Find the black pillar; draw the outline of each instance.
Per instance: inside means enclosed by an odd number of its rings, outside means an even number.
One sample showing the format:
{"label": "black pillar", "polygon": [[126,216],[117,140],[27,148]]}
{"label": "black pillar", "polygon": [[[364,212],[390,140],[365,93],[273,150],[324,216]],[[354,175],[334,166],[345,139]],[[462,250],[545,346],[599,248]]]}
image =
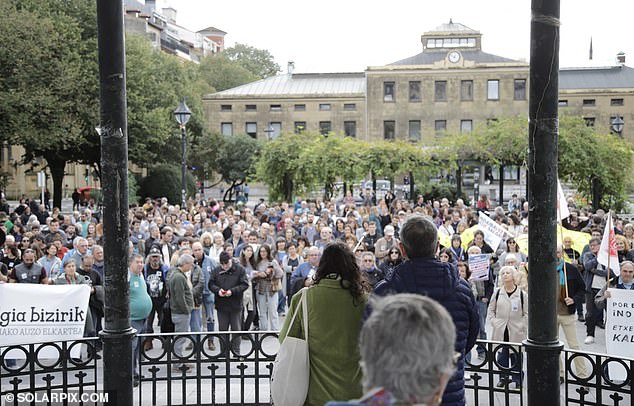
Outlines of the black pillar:
{"label": "black pillar", "polygon": [[416,202],[416,197],[414,196],[415,190],[415,182],[413,172],[410,171],[409,174],[409,183],[410,193],[409,200],[413,202]]}
{"label": "black pillar", "polygon": [[498,205],[500,206],[504,206],[503,201],[504,178],[504,165],[500,164],[499,169],[499,191]]}
{"label": "black pillar", "polygon": [[105,319],[104,328],[101,334],[104,344],[103,389],[110,392],[109,404],[123,406],[132,404],[132,351],[131,344],[134,331],[130,326],[128,271],[128,178],[127,129],[124,32],[123,21],[123,5],[121,0],[97,0],[100,83],[100,104],[101,122],[99,130],[101,138],[101,157],[104,203],[103,223],[104,227],[105,283]]}
{"label": "black pillar", "polygon": [[462,166],[459,164],[457,168],[455,173],[456,175],[456,193],[459,197],[462,193]]}
{"label": "black pillar", "polygon": [[557,307],[559,279],[556,270],[556,205],[558,166],[558,93],[560,0],[532,0],[529,117],[529,160],[528,164],[529,202],[529,267],[531,275],[529,279],[529,319],[528,338],[525,342],[527,355],[528,406],[560,405],[559,357],[563,344],[559,341],[557,323]]}

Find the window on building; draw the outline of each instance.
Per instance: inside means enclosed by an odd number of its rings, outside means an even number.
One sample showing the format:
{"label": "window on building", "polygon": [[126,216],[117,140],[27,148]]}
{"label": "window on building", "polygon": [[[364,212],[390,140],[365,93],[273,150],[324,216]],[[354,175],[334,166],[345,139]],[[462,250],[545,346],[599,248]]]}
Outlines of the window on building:
{"label": "window on building", "polygon": [[435,86],[434,95],[435,101],[447,101],[447,82],[445,81],[435,81]]}
{"label": "window on building", "polygon": [[329,103],[323,103],[319,104],[319,110],[322,111],[330,111],[331,109],[331,104]]}
{"label": "window on building", "polygon": [[584,117],[585,125],[588,127],[594,127],[595,125],[595,117]]}
{"label": "window on building", "polygon": [[270,107],[270,111],[281,111],[282,109],[281,104],[271,104]]}
{"label": "window on building", "polygon": [[434,126],[436,134],[438,135],[443,133],[446,132],[447,126],[447,121],[445,120],[435,120]]}
{"label": "window on building", "polygon": [[460,125],[460,129],[461,133],[471,133],[472,131],[472,120],[461,120]]}
{"label": "window on building", "polygon": [[224,136],[232,136],[233,134],[233,127],[232,123],[228,122],[224,122],[222,123],[221,124],[221,134]]}
{"label": "window on building", "polygon": [[247,122],[245,125],[245,132],[250,136],[253,138],[256,138],[257,136],[257,123],[253,122]]}
{"label": "window on building", "polygon": [[461,100],[464,101],[472,101],[473,99],[473,81],[471,80],[462,80],[461,83]]}
{"label": "window on building", "polygon": [[568,105],[568,100],[566,99],[559,99],[558,104],[559,107],[567,107]]}
{"label": "window on building", "polygon": [[344,121],[344,132],[345,136],[354,137],[356,137],[356,121]]}
{"label": "window on building", "polygon": [[526,100],[526,79],[515,79],[514,82],[514,100]]}
{"label": "window on building", "polygon": [[248,112],[253,112],[257,111],[257,106],[254,104],[249,104],[245,105],[245,111]]}
{"label": "window on building", "polygon": [[394,140],[395,138],[395,121],[391,120],[386,120],[388,121],[384,121],[384,139],[387,140]]}
{"label": "window on building", "polygon": [[306,109],[306,105],[304,104],[295,104],[294,106],[294,110],[297,111],[305,111]]}
{"label": "window on building", "polygon": [[395,100],[395,83],[393,82],[384,82],[383,87],[383,96],[384,102],[394,102]]}
{"label": "window on building", "polygon": [[345,103],[344,106],[344,111],[355,111],[356,109],[356,104],[354,103]]}
{"label": "window on building", "polygon": [[300,134],[306,130],[306,122],[304,121],[298,121],[294,122],[294,131],[296,134]]}
{"label": "window on building", "polygon": [[232,105],[223,104],[222,106],[221,104],[221,111],[225,112],[228,111],[232,111]]}
{"label": "window on building", "polygon": [[267,135],[270,139],[274,139],[279,137],[281,134],[281,122],[270,122],[269,124]]}
{"label": "window on building", "polygon": [[417,142],[421,140],[421,121],[419,120],[410,120],[409,122],[408,137],[409,141],[413,142]]}
{"label": "window on building", "polygon": [[499,80],[488,80],[487,83],[487,99],[490,100],[499,100]]}
{"label": "window on building", "polygon": [[409,84],[409,101],[412,102],[417,102],[421,101],[421,82],[419,81],[410,81]]}
{"label": "window on building", "polygon": [[585,107],[589,107],[596,106],[596,100],[594,99],[583,99],[583,106]]}
{"label": "window on building", "polygon": [[610,105],[613,106],[623,106],[624,104],[624,99],[622,98],[613,98],[612,100],[611,98]]}
{"label": "window on building", "polygon": [[325,135],[331,132],[331,122],[329,121],[321,121],[319,122],[320,134]]}

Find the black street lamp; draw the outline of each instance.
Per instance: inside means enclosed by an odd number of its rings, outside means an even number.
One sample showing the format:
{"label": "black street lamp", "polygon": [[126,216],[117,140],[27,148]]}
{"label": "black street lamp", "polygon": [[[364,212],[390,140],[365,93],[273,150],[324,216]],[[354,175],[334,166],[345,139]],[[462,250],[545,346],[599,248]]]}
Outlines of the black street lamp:
{"label": "black street lamp", "polygon": [[624,128],[624,122],[621,116],[616,116],[611,122],[611,130],[615,133],[621,136]]}
{"label": "black street lamp", "polygon": [[181,174],[181,209],[186,209],[186,125],[190,118],[192,113],[187,106],[184,98],[174,112],[175,119],[179,123],[181,130],[182,151]]}

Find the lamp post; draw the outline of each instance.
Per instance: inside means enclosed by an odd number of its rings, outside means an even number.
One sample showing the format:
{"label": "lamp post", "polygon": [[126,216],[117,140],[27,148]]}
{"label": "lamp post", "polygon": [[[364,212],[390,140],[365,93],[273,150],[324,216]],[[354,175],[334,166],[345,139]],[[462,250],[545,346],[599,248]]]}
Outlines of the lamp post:
{"label": "lamp post", "polygon": [[174,112],[175,119],[179,123],[181,130],[182,151],[181,174],[181,209],[186,208],[186,125],[190,118],[192,113],[187,106],[184,98]]}
{"label": "lamp post", "polygon": [[624,122],[622,118],[622,117],[617,115],[611,122],[611,129],[612,131],[622,137],[622,133],[624,128]]}
{"label": "lamp post", "polygon": [[269,126],[264,131],[267,135],[267,140],[271,140],[272,138],[272,134],[276,131],[270,123]]}

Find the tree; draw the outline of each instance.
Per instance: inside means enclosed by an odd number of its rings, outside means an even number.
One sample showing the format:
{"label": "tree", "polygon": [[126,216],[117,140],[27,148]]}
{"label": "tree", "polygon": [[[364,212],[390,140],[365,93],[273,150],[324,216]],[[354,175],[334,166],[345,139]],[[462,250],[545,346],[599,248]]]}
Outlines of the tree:
{"label": "tree", "polygon": [[307,139],[305,134],[283,134],[279,137],[265,143],[262,148],[260,157],[256,165],[257,178],[268,185],[269,191],[269,198],[272,200],[284,200],[290,202],[293,198],[293,194],[297,187],[303,188],[307,185],[306,177],[303,170],[298,170],[301,165],[300,158],[301,149],[306,145]]}
{"label": "tree", "polygon": [[45,157],[53,179],[53,199],[55,207],[61,206],[62,189],[65,164],[69,161],[88,163],[94,162],[99,150],[99,139],[92,128],[98,120],[98,106],[95,102],[97,93],[96,78],[96,42],[95,29],[85,32],[87,25],[78,22],[96,19],[94,4],[83,0],[36,0],[26,1],[8,0],[0,3],[0,37],[4,38],[0,45],[0,137],[5,141],[23,146],[26,151],[23,161],[28,162],[35,156]]}
{"label": "tree", "polygon": [[259,141],[245,134],[239,135],[225,136],[222,143],[218,149],[216,161],[216,167],[221,176],[223,181],[231,185],[226,191],[223,200],[232,200],[234,191],[236,187],[241,185],[250,177],[255,173],[255,164],[258,158],[261,146]]}
{"label": "tree", "polygon": [[254,75],[261,79],[276,75],[280,72],[280,66],[275,62],[273,57],[268,50],[263,50],[247,45],[237,43],[235,46],[225,49],[224,54],[232,61],[236,62]]}
{"label": "tree", "polygon": [[560,121],[559,152],[559,177],[572,182],[583,195],[591,197],[594,208],[613,208],[620,209],[627,197],[626,192],[631,186],[631,174],[633,167],[634,150],[630,143],[613,134],[603,134],[597,133],[594,127],[587,127],[582,117],[561,116]]}
{"label": "tree", "polygon": [[[148,197],[155,198],[166,197],[171,204],[181,203],[181,197],[180,193],[182,185],[181,172],[181,168],[175,165],[161,164],[150,169],[148,175],[141,180],[139,187],[139,192],[142,198]],[[186,180],[187,196],[194,196],[196,189],[195,182],[191,174],[186,173]]]}
{"label": "tree", "polygon": [[201,77],[213,90],[218,92],[258,80],[258,76],[251,72],[239,63],[228,58],[224,53],[219,53],[202,59],[199,68]]}

